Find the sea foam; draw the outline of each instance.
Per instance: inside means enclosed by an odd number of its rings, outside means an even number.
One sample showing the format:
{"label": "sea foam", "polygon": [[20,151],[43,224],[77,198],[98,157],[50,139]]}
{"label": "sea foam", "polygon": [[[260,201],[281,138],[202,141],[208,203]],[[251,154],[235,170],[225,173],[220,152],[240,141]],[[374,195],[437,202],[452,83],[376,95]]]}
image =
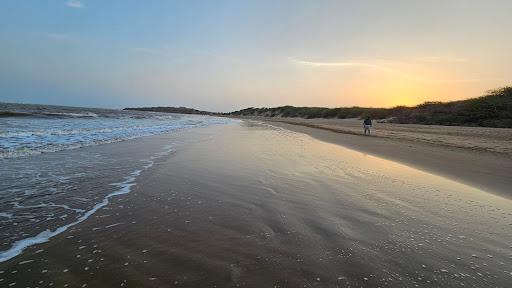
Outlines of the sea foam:
{"label": "sea foam", "polygon": [[[12,117],[0,118],[0,158],[13,158],[43,153],[47,153],[115,142],[166,133],[186,128],[199,127],[215,124],[223,124],[229,121],[225,118],[191,115],[158,114],[146,113],[143,118],[138,114],[131,115],[124,113],[115,114],[111,113],[108,117],[95,114],[90,112],[68,113],[54,112],[52,117]],[[68,118],[58,117],[54,115],[74,115],[77,117]],[[75,115],[88,115],[79,117]]]}
{"label": "sea foam", "polygon": [[[0,262],[4,262],[13,258],[19,255],[27,248],[34,245],[44,243],[48,241],[53,237],[58,235],[64,232],[68,229],[84,221],[100,209],[108,205],[111,197],[126,194],[131,191],[132,187],[136,185],[135,180],[144,171],[152,167],[155,160],[166,155],[168,155],[173,151],[173,147],[167,146],[164,152],[157,153],[148,159],[144,160],[146,164],[140,169],[134,170],[130,175],[125,177],[123,182],[109,184],[118,188],[118,189],[111,193],[105,196],[101,202],[96,204],[93,208],[87,211],[79,217],[76,221],[62,226],[52,231],[46,230],[32,237],[30,237],[16,241],[8,250],[0,251]],[[1,215],[6,217],[8,215]]]}

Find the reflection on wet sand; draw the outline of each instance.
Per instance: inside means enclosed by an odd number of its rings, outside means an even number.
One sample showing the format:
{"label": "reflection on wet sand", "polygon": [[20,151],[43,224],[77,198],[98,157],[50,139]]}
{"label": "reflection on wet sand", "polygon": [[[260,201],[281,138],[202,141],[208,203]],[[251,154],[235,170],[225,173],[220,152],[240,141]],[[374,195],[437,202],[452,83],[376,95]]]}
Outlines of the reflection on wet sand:
{"label": "reflection on wet sand", "polygon": [[90,220],[15,259],[0,265],[5,283],[33,285],[39,281],[60,285],[99,287],[123,286],[136,287],[203,287],[207,286],[294,287],[461,287],[506,287],[512,280],[512,233],[512,201],[485,192],[459,183],[396,163],[316,140],[308,136],[261,124],[245,123],[198,129],[181,133],[178,140],[183,143],[172,156],[157,161],[154,166],[139,177],[133,193],[114,199],[112,204],[102,209]]}

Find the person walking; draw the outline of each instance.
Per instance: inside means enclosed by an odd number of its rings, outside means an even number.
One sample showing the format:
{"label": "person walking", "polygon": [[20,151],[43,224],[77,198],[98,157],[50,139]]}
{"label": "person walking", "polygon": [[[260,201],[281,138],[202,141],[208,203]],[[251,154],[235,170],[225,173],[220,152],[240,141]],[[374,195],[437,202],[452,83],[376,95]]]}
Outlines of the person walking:
{"label": "person walking", "polygon": [[372,119],[371,121],[370,117],[368,117],[363,121],[364,133],[366,135],[370,135],[370,131],[372,124]]}

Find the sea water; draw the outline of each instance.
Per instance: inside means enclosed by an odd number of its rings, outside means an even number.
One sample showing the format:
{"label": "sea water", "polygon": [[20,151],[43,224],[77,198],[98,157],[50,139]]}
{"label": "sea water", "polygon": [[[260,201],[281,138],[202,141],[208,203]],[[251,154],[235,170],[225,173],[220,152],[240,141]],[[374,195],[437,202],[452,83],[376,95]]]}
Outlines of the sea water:
{"label": "sea water", "polygon": [[175,151],[179,143],[172,142],[167,135],[187,129],[228,123],[232,120],[217,117],[146,112],[51,106],[0,103],[0,262],[13,258],[29,246],[43,242],[92,216],[97,209],[105,208],[112,196],[128,193],[135,184],[136,177],[152,166],[155,160]]}

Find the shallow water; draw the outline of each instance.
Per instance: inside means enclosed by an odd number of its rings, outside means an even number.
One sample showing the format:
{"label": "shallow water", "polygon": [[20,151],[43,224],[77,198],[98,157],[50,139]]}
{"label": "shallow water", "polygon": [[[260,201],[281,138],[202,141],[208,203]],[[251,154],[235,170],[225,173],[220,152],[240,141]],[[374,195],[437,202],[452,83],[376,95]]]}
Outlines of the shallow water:
{"label": "shallow water", "polygon": [[[130,187],[135,180],[133,176],[150,167],[155,158],[171,153],[176,147],[167,141],[154,139],[142,147],[136,140],[128,140],[155,135],[173,133],[185,129],[227,123],[229,120],[214,117],[155,113],[62,107],[8,104],[11,111],[24,111],[25,116],[0,118],[0,262],[5,261],[19,254],[28,246],[45,241],[84,220],[103,205],[107,196]],[[120,141],[111,149],[95,148],[95,146]],[[77,149],[89,146],[89,149]]]}
{"label": "shallow water", "polygon": [[52,152],[121,141],[131,139],[170,132],[189,127],[198,127],[218,123],[225,123],[226,119],[201,116],[135,111],[129,111],[58,106],[19,104],[0,103],[0,127],[0,158],[15,158],[29,155]]}

